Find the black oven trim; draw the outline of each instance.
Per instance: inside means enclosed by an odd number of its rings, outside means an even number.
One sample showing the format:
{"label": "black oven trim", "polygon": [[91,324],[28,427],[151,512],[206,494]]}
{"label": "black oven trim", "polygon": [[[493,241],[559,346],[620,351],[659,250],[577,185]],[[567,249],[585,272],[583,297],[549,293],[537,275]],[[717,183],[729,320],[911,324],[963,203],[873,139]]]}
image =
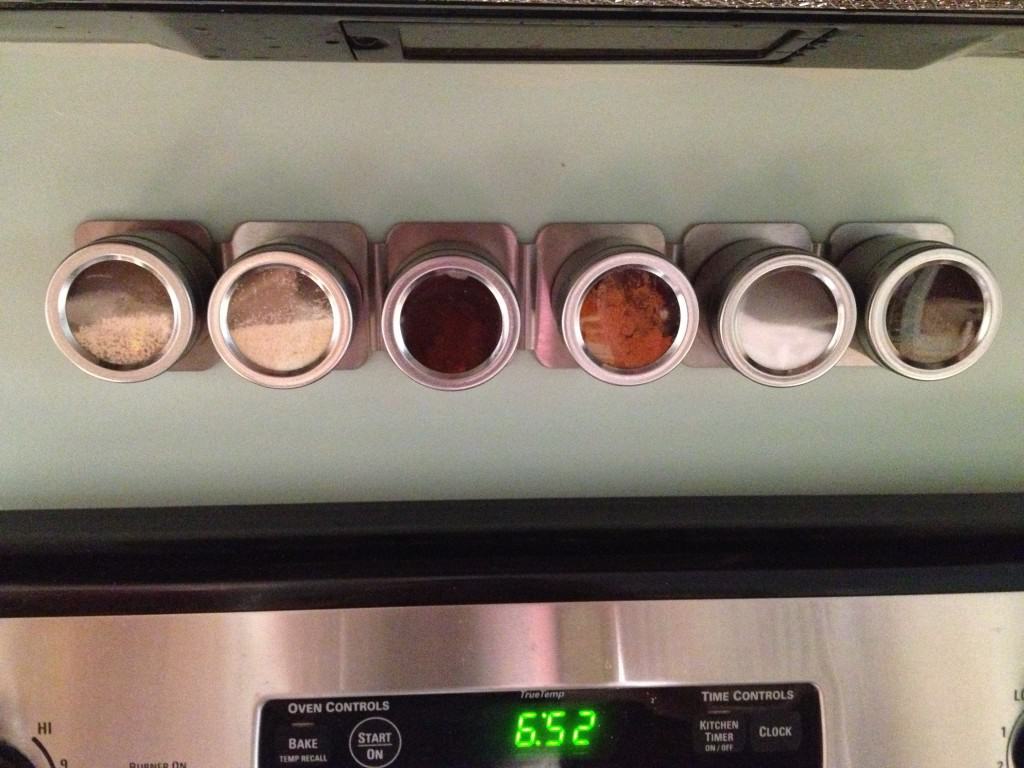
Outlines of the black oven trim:
{"label": "black oven trim", "polygon": [[0,616],[155,613],[508,602],[896,594],[1024,590],[1024,494],[979,495],[742,497],[421,502],[96,510],[32,510],[0,512]]}

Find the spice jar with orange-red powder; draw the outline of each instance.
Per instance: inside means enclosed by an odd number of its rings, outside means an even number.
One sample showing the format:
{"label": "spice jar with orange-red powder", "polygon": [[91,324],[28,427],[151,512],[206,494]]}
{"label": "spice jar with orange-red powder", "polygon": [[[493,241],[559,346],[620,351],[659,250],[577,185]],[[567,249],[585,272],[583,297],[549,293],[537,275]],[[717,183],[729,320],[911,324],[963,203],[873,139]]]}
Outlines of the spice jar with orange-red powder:
{"label": "spice jar with orange-red powder", "polygon": [[687,278],[663,253],[632,243],[605,240],[589,244],[570,256],[558,273],[552,291],[555,312],[566,348],[579,366],[599,380],[620,385],[644,384],[664,376],[680,363],[693,342],[698,327],[698,307],[695,293]]}

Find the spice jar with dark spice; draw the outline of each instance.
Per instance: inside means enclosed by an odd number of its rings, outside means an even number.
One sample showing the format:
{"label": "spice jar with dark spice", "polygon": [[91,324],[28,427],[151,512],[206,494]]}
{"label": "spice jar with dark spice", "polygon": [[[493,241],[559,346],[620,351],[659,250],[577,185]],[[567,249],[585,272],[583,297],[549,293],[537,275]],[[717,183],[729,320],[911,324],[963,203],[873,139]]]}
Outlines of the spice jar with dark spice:
{"label": "spice jar with dark spice", "polygon": [[449,390],[467,389],[489,380],[509,362],[518,342],[520,331],[520,314],[516,296],[507,278],[486,259],[469,250],[447,248],[433,249],[414,257],[395,279],[384,302],[381,325],[385,347],[398,367],[417,382],[436,389]]}
{"label": "spice jar with dark spice", "polygon": [[554,293],[559,309],[563,341],[577,364],[596,378],[609,383],[628,385],[647,383],[665,375],[679,364],[691,345],[696,333],[698,314],[697,300],[692,287],[681,271],[662,254],[632,245],[612,245],[580,251],[568,260],[556,279]]}
{"label": "spice jar with dark spice", "polygon": [[501,340],[502,318],[499,306],[490,290],[476,278],[456,270],[429,275],[417,284],[406,299],[401,315],[401,326],[406,346],[413,357],[430,369],[444,374],[461,374],[473,370],[486,362]]}

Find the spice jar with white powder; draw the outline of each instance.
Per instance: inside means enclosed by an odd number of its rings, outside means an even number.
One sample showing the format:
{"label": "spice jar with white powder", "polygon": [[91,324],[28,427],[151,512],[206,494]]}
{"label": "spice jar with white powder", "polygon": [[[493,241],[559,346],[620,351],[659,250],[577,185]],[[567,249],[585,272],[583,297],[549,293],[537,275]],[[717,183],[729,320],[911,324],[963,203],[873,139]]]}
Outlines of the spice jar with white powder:
{"label": "spice jar with white powder", "polygon": [[270,243],[244,253],[226,271],[215,287],[209,307],[208,323],[215,348],[229,366],[246,379],[270,388],[295,388],[317,381],[339,365],[350,345],[361,303],[361,290],[353,274],[345,275],[345,258],[324,243],[296,238],[290,241]]}
{"label": "spice jar with white powder", "polygon": [[208,256],[185,237],[166,231],[144,230],[101,238],[73,252],[57,269],[50,282],[46,299],[46,317],[49,331],[59,349],[80,369],[98,378],[115,382],[137,382],[147,380],[171,368],[188,353],[202,333],[207,299],[216,278]]}

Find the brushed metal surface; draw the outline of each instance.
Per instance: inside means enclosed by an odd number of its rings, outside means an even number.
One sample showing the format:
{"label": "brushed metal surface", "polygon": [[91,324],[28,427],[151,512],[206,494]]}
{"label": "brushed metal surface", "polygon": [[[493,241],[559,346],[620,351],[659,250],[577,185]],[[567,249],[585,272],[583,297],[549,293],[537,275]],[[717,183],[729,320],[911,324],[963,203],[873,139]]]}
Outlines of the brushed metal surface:
{"label": "brushed metal surface", "polygon": [[1022,705],[1017,701],[1024,678],[1024,593],[885,597],[533,604],[187,615],[13,619],[0,620],[0,733],[44,767],[36,736],[59,765],[124,767],[147,762],[187,764],[188,768],[234,768],[252,764],[254,724],[258,705],[267,698],[539,687],[808,681],[820,687],[825,719],[826,765],[830,768],[994,768],[1007,754],[1006,740]]}
{"label": "brushed metal surface", "polygon": [[651,7],[714,8],[744,10],[781,10],[786,9],[848,11],[896,11],[909,12],[934,11],[1024,11],[1024,2],[1020,0],[477,0],[483,4],[505,4],[581,6],[611,6],[636,8]]}
{"label": "brushed metal surface", "polygon": [[519,244],[515,230],[506,224],[494,222],[401,222],[390,227],[382,247],[384,262],[379,273],[379,281],[385,293],[402,269],[424,249],[436,246],[462,243],[480,250],[502,270],[518,294],[520,293]]}
{"label": "brushed metal surface", "polygon": [[889,235],[900,235],[912,240],[932,241],[955,245],[955,235],[951,227],[945,224],[936,222],[852,222],[839,225],[831,232],[825,246],[829,260],[838,265],[854,247],[871,238]]}

